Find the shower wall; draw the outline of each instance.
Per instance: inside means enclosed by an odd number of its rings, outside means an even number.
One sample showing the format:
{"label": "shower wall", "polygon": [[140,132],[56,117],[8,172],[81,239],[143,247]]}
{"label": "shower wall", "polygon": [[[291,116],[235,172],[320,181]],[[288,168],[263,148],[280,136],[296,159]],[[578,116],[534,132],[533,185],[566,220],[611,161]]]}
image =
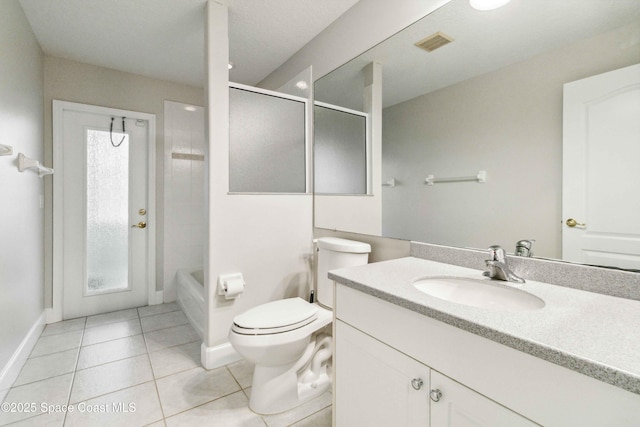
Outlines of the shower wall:
{"label": "shower wall", "polygon": [[165,127],[164,174],[164,266],[163,270],[164,292],[164,302],[176,300],[176,271],[181,268],[202,267],[205,241],[204,202],[204,155],[205,151],[204,120],[204,108],[172,101],[165,101],[164,106]]}

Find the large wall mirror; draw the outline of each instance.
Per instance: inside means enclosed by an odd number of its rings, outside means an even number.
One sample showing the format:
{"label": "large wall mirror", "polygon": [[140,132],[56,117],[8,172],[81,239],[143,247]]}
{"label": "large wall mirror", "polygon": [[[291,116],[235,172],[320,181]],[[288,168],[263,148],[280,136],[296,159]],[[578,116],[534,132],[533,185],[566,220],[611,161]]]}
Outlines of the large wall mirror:
{"label": "large wall mirror", "polygon": [[[315,207],[316,227],[461,247],[482,248],[498,243],[513,253],[517,240],[534,239],[534,256],[577,261],[563,255],[563,235],[582,228],[583,218],[576,217],[577,228],[567,226],[562,199],[572,194],[573,189],[563,189],[563,173],[572,174],[562,162],[571,155],[563,150],[563,87],[568,83],[640,64],[640,0],[514,0],[499,9],[482,13],[470,7],[468,0],[454,0],[314,83],[315,101],[366,112],[372,91],[366,89],[371,82],[364,71],[376,63],[381,73],[375,84],[381,85],[380,148],[373,147],[371,168],[380,168],[368,197],[379,201],[359,210],[353,196],[334,197],[329,203],[317,193]],[[601,203],[597,208],[611,216],[610,221],[616,221],[617,212],[636,209],[631,215],[640,218],[640,192],[632,186],[640,182],[640,169],[635,162],[612,160],[620,169],[610,176],[602,176],[602,189],[617,188],[613,202]],[[615,232],[627,237],[640,255],[640,221],[627,224]],[[630,256],[621,264],[595,258],[581,262],[640,269],[639,256]],[[640,155],[640,128],[632,128],[631,146],[618,159]],[[432,35],[437,48],[429,52],[414,45]],[[462,181],[437,182],[439,178],[466,178]],[[372,220],[378,224],[365,230],[359,226]],[[486,173],[485,183],[475,179],[481,171]],[[432,186],[425,181],[430,174],[436,179]],[[618,201],[630,200],[630,204],[618,206]],[[375,142],[376,123],[371,128]],[[636,94],[631,103],[640,103]]]}

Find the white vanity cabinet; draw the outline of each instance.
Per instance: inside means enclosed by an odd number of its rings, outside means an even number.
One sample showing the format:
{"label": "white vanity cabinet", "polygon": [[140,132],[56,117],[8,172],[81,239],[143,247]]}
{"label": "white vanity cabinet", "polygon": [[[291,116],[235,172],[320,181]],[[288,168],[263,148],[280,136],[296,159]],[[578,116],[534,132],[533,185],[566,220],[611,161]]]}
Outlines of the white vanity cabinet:
{"label": "white vanity cabinet", "polygon": [[334,361],[340,379],[335,383],[336,409],[336,427],[366,426],[370,427],[379,426],[384,427],[389,426],[424,427],[429,426],[429,383],[430,369],[426,366],[341,321],[337,321]]}
{"label": "white vanity cabinet", "polygon": [[484,426],[489,427],[527,427],[537,425],[434,370],[339,320],[336,324],[335,356],[336,380],[336,427],[362,426],[373,427],[377,426],[440,427]]}
{"label": "white vanity cabinet", "polygon": [[[371,426],[421,426],[425,427],[456,426],[564,426],[598,427],[608,425],[637,427],[640,419],[640,396],[522,352],[364,292],[337,283],[335,295],[334,412],[336,427]],[[441,395],[437,403],[430,398],[430,391],[440,390]]]}

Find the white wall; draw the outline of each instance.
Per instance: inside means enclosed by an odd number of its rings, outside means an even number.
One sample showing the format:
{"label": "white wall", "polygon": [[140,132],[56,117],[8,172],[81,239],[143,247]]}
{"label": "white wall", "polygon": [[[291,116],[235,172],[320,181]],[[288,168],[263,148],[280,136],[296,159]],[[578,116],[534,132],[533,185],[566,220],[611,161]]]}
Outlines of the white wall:
{"label": "white wall", "polygon": [[[207,41],[208,110],[207,114],[208,150],[208,211],[209,221],[207,257],[205,272],[206,290],[209,318],[206,326],[203,353],[203,363],[208,369],[227,361],[228,351],[227,337],[234,316],[254,306],[285,297],[308,294],[310,279],[310,270],[307,257],[312,252],[312,198],[311,194],[287,195],[228,195],[229,179],[228,149],[229,145],[228,50],[228,11],[225,5],[210,0],[208,4]],[[216,294],[216,282],[219,274],[241,272],[246,282],[245,292],[235,300],[228,301]]]}
{"label": "white wall", "polygon": [[14,379],[7,370],[10,360],[33,326],[44,320],[42,316],[44,311],[43,210],[40,203],[44,192],[43,182],[34,171],[19,172],[16,165],[16,157],[19,152],[38,160],[43,161],[43,54],[17,0],[2,0],[0,4],[0,143],[13,146],[14,156],[0,156],[0,401],[4,396],[4,391]]}
{"label": "white wall", "polygon": [[[164,116],[165,121],[164,142],[164,260],[164,302],[176,300],[176,271],[181,268],[202,267],[204,260],[205,229],[204,224],[204,162],[205,158],[204,107],[170,101],[165,101]],[[195,111],[186,110],[185,107],[195,109]]]}
{"label": "white wall", "polygon": [[[562,90],[565,83],[640,62],[640,49],[628,41],[640,40],[640,23],[635,23],[562,48],[385,109],[383,115],[383,173],[385,178],[395,177],[401,182],[397,187],[385,189],[383,200],[383,235],[453,246],[483,248],[491,244],[499,244],[512,252],[518,239],[535,239],[534,252],[539,257],[561,258],[562,181]],[[436,176],[466,176],[475,174],[480,170],[486,170],[489,178],[485,184],[467,183],[424,185],[424,177],[430,173]]]}
{"label": "white wall", "polygon": [[[163,289],[164,233],[164,145],[165,141],[164,128],[164,101],[169,100],[196,105],[204,105],[204,89],[141,76],[55,57],[45,56],[44,67],[45,93],[44,97],[45,107],[45,164],[50,164],[52,160],[52,99],[130,110],[154,114],[156,118],[156,206],[147,209],[156,209],[157,232],[156,265],[157,289]],[[51,306],[51,247],[52,211],[51,206],[52,188],[49,182],[46,182],[45,228],[46,232],[46,268],[45,303],[47,307]]]}

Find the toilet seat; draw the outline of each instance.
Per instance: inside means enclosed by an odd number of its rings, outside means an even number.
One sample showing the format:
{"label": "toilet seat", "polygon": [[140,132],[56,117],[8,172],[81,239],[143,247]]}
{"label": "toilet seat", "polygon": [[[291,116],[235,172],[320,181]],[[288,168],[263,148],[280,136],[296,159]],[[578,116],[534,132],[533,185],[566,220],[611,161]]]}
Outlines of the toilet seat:
{"label": "toilet seat", "polygon": [[265,335],[276,334],[291,331],[300,328],[313,322],[318,318],[318,309],[317,305],[309,303],[301,298],[298,297],[270,302],[253,308],[235,317],[232,329],[236,333],[244,335]]}

